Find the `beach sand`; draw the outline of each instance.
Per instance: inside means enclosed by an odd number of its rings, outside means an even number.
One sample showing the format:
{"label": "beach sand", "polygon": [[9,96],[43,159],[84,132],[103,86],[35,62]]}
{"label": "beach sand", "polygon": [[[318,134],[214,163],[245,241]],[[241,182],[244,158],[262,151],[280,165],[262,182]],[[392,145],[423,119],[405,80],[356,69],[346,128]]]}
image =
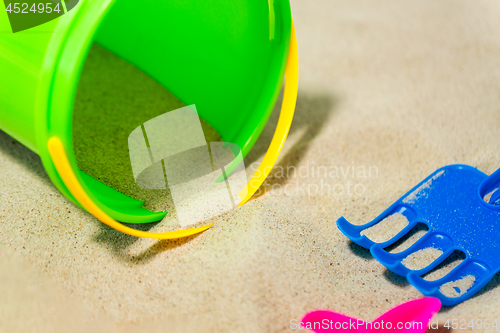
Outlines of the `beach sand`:
{"label": "beach sand", "polygon": [[[446,0],[437,1],[361,0],[348,1],[323,0],[291,1],[299,44],[300,84],[296,113],[290,134],[276,167],[256,197],[243,206],[214,220],[216,225],[202,234],[174,241],[139,239],[113,231],[63,197],[51,183],[38,157],[7,135],[0,132],[0,242],[4,247],[0,255],[0,288],[9,295],[6,302],[0,302],[0,320],[10,332],[51,332],[89,325],[86,331],[127,332],[292,332],[289,322],[316,308],[327,308],[370,320],[401,302],[423,296],[403,278],[389,272],[365,250],[355,245],[338,231],[335,222],[341,216],[357,224],[367,223],[440,166],[457,163],[469,164],[489,174],[499,168],[500,109],[500,3],[494,1]],[[448,319],[498,319],[500,315],[500,280],[498,274],[479,294],[452,308],[444,308],[436,317],[442,325]],[[253,170],[267,149],[280,113],[277,106],[264,132],[245,162]]]}

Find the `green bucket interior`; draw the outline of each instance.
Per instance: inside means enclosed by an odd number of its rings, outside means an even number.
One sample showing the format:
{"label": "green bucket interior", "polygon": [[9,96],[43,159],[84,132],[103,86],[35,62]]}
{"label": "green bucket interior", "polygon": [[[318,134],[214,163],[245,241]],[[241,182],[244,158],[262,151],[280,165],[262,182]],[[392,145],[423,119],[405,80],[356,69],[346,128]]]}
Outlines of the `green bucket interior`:
{"label": "green bucket interior", "polygon": [[[195,104],[200,117],[214,129],[211,137],[221,136],[223,141],[237,143],[245,157],[264,127],[275,103],[284,77],[291,32],[291,15],[288,0],[271,0],[267,1],[245,0],[232,1],[196,0],[143,1],[139,6],[137,2],[121,0],[113,2],[96,31],[94,42],[111,54],[141,71],[166,89],[165,96],[171,94],[171,107]],[[155,213],[143,208],[144,200],[137,200],[123,194],[128,192],[111,184],[89,172],[93,177],[81,171],[79,175],[87,188],[102,209],[112,217],[122,222],[143,223],[160,220],[166,213]],[[170,110],[147,110],[127,122],[132,129],[143,124],[152,113],[161,114]],[[111,108],[105,112],[115,112],[114,118],[122,117],[126,112]],[[106,154],[106,149],[113,150],[111,139],[100,152]],[[75,149],[78,156],[78,134],[74,133]],[[105,91],[106,86],[94,87]],[[97,105],[104,108],[110,105]],[[76,112],[75,121],[79,120]]]}

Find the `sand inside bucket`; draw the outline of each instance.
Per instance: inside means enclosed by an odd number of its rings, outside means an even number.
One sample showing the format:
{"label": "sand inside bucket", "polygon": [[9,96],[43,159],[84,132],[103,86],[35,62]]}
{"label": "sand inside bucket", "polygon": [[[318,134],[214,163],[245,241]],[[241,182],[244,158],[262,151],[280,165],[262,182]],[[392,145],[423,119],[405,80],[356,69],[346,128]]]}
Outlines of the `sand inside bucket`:
{"label": "sand inside bucket", "polygon": [[[146,201],[145,208],[154,211],[172,210],[172,202],[168,190],[154,190],[141,188],[136,185],[132,171],[128,149],[128,137],[134,129],[152,118],[185,106],[180,100],[149,76],[134,66],[94,43],[89,53],[82,72],[75,98],[73,120],[73,134],[74,148],[78,166],[85,173],[107,185],[133,198]],[[207,142],[219,142],[223,140],[216,130],[200,118],[203,131]]]}

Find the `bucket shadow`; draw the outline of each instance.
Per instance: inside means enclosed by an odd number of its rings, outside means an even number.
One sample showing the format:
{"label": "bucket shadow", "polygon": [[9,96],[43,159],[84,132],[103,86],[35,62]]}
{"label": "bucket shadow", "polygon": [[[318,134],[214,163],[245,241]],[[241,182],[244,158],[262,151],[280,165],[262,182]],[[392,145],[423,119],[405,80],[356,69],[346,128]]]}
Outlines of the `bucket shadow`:
{"label": "bucket shadow", "polygon": [[[278,161],[262,186],[260,191],[252,197],[254,198],[259,197],[275,184],[282,185],[289,178],[288,171],[284,176],[278,175],[281,171],[296,167],[301,161],[309,149],[312,141],[321,131],[324,126],[335,111],[335,109],[338,104],[338,100],[334,95],[326,94],[313,94],[299,89],[296,107],[292,124],[288,137],[292,137],[298,132],[302,133],[290,149],[289,147],[286,153],[281,155]],[[264,156],[268,149],[276,128],[279,118],[282,99],[282,92],[277,101],[274,109],[259,138],[245,159],[245,164],[248,168],[252,163],[256,162]]]}
{"label": "bucket shadow", "polygon": [[6,133],[0,130],[0,152],[10,157],[15,160],[21,165],[27,169],[31,173],[37,176],[43,183],[51,186],[55,188],[50,179],[44,168],[41,160],[39,156],[23,145],[12,137]]}
{"label": "bucket shadow", "polygon": [[[127,249],[136,242],[138,241],[138,237],[130,236],[101,223],[100,226],[101,230],[98,234],[94,236],[93,241],[103,245],[110,249],[110,251],[114,258],[122,262],[135,265],[142,265],[147,263],[155,257],[163,252],[168,251],[188,243],[198,237],[201,233],[182,238],[169,240],[167,239],[161,240],[157,240],[150,246],[138,254],[131,254],[127,253]],[[142,231],[148,231],[158,223],[136,224],[123,224],[127,226]]]}

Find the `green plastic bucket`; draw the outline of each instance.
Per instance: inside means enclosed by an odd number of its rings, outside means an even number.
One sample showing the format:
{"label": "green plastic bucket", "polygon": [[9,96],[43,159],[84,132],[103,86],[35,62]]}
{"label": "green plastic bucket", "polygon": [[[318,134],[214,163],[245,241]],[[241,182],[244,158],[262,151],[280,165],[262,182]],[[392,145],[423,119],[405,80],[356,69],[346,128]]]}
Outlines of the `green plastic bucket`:
{"label": "green plastic bucket", "polygon": [[[287,68],[290,64],[289,53],[294,35],[289,0],[154,0],[137,1],[121,0],[84,0],[65,14],[54,20],[27,30],[11,33],[6,15],[0,14],[0,128],[39,155],[51,180],[64,195],[103,220],[102,215],[121,222],[140,223],[159,221],[166,213],[155,213],[141,207],[145,203],[129,197],[87,175],[78,169],[72,143],[73,104],[80,74],[91,45],[95,42],[149,75],[187,105],[196,104],[201,117],[220,133],[224,141],[237,143],[245,156],[254,144],[266,123],[277,99]],[[287,93],[288,115],[280,117],[282,130],[273,140],[276,147],[266,163],[273,165],[288,133],[296,97],[296,79]],[[57,155],[67,160],[67,172],[74,175],[74,180],[95,207],[89,208],[70,186],[71,181],[61,175],[64,166],[56,164]],[[49,143],[51,139],[62,147],[51,150]],[[256,178],[266,177],[271,169],[262,171]]]}

